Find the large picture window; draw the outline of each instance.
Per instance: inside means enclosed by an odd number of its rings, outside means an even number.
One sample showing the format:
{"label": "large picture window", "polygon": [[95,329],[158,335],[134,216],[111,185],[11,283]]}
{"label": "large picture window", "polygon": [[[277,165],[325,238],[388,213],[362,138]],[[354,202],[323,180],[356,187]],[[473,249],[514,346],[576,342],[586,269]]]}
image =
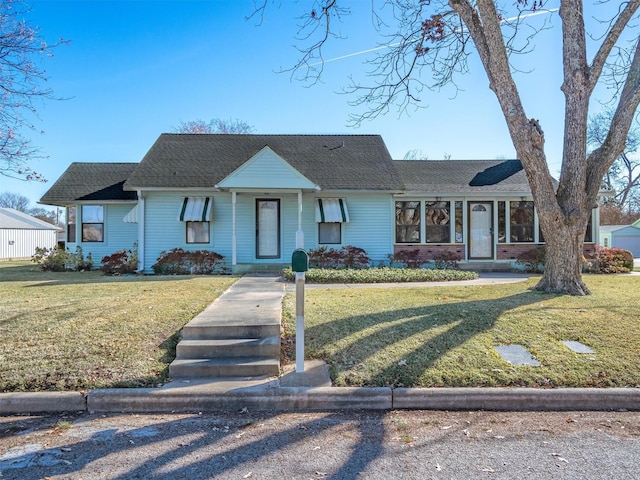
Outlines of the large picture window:
{"label": "large picture window", "polygon": [[201,222],[197,221],[186,221],[186,229],[187,243],[189,244],[210,243],[210,226],[208,221]]}
{"label": "large picture window", "polygon": [[341,244],[341,223],[337,222],[332,222],[330,223],[318,223],[318,227],[319,241],[320,244]]}
{"label": "large picture window", "polygon": [[534,207],[532,201],[512,201],[510,204],[510,232],[511,242],[515,243],[528,242],[534,242]]}
{"label": "large picture window", "polygon": [[450,227],[450,202],[425,202],[426,243],[450,243],[451,234]]}
{"label": "large picture window", "polygon": [[82,219],[82,242],[104,242],[104,207],[101,205],[83,205],[81,209]]}
{"label": "large picture window", "polygon": [[420,208],[421,206],[421,201],[395,201],[396,233],[396,243],[420,243],[421,214]]}

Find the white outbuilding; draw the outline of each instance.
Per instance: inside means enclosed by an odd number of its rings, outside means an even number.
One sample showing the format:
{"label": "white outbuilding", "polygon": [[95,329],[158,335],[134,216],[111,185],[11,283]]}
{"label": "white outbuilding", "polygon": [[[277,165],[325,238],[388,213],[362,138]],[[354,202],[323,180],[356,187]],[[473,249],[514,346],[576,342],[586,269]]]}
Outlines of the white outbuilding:
{"label": "white outbuilding", "polygon": [[46,248],[54,248],[57,244],[57,234],[61,229],[54,225],[14,209],[10,208],[0,208],[0,260],[9,260],[30,258],[34,254],[37,247]]}

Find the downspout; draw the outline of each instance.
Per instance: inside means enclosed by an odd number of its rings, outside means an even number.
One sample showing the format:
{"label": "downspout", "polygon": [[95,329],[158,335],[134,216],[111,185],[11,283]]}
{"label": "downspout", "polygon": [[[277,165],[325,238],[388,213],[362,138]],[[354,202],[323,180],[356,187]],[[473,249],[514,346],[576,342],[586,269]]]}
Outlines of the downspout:
{"label": "downspout", "polygon": [[137,248],[138,254],[138,267],[137,272],[142,273],[145,267],[145,261],[144,263],[145,255],[145,200],[141,190],[137,190],[138,202],[138,244]]}

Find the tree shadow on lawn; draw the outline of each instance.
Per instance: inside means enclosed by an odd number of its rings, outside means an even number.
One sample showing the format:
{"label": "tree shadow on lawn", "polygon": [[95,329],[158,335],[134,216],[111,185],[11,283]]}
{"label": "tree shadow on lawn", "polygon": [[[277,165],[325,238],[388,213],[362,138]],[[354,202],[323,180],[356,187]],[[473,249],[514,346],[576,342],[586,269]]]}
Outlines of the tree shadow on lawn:
{"label": "tree shadow on lawn", "polygon": [[[7,282],[38,282],[28,285],[28,287],[56,286],[63,285],[90,284],[136,282],[157,282],[185,280],[202,277],[206,275],[142,275],[136,274],[117,275],[113,276],[105,275],[100,270],[84,271],[71,271],[59,272],[43,271],[36,265],[28,265],[4,266],[0,263],[0,283]],[[214,278],[240,278],[232,275],[207,275],[205,276]]]}
{"label": "tree shadow on lawn", "polygon": [[[489,300],[449,303],[382,312],[377,314],[352,316],[324,323],[305,329],[305,336],[309,351],[317,352],[329,363],[332,379],[338,379],[346,385],[409,387],[421,384],[420,377],[439,360],[452,350],[461,346],[477,335],[490,330],[501,315],[510,310],[551,298],[537,292],[527,291],[510,296]],[[335,351],[325,349],[325,345],[346,344]],[[463,370],[466,359],[461,353],[458,367]],[[432,386],[442,386],[446,383],[444,379]]]}

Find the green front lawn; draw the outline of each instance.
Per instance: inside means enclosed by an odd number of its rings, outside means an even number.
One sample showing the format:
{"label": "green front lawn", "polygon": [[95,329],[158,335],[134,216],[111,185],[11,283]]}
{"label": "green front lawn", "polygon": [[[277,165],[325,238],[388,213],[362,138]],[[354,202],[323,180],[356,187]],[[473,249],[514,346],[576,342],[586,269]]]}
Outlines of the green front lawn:
{"label": "green front lawn", "polygon": [[0,354],[0,391],[76,390],[106,387],[149,386],[162,383],[168,372],[168,365],[173,359],[180,329],[231,285],[237,278],[226,276],[142,276],[108,277],[97,271],[57,273],[41,272],[35,264],[23,262],[0,262],[0,333],[3,339]]}
{"label": "green front lawn", "polygon": [[[608,275],[584,277],[593,294],[587,297],[548,295],[527,290],[538,280],[505,285],[417,288],[409,285],[405,288],[306,289],[305,297],[305,345],[307,358],[322,358],[328,362],[334,384],[341,386],[482,386],[581,387],[640,386],[640,276]],[[514,366],[502,360],[492,347],[507,344],[522,344],[542,363],[542,367]],[[285,299],[284,321],[288,339],[285,355],[292,353],[295,318],[295,294],[289,294]],[[593,355],[576,354],[561,344],[563,340],[580,341],[596,351]]]}

